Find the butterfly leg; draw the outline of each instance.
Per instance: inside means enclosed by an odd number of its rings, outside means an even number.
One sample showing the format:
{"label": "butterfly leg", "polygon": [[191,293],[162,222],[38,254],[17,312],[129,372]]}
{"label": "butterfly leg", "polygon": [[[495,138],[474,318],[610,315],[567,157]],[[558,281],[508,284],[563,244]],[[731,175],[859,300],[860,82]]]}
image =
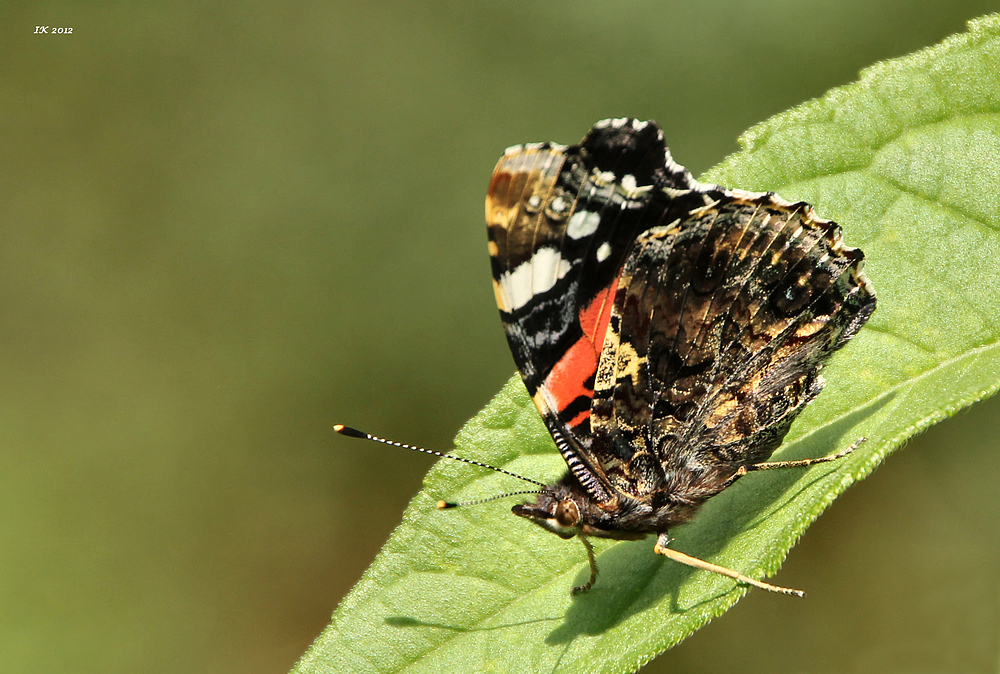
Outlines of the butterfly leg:
{"label": "butterfly leg", "polygon": [[847,448],[834,454],[819,458],[785,461],[765,462],[741,466],[732,477],[725,482],[722,487],[724,489],[732,485],[736,480],[752,471],[805,467],[821,463],[833,461],[844,457],[851,453],[868,439],[861,437]]}
{"label": "butterfly leg", "polygon": [[738,572],[688,555],[668,547],[670,540],[668,533],[664,532],[659,534],[654,550],[658,554],[663,555],[673,560],[695,568],[712,572],[734,579],[738,582],[748,584],[767,591],[802,597],[806,596],[804,592],[797,590],[776,586],[752,579]]}
{"label": "butterfly leg", "polygon": [[590,568],[590,576],[588,581],[582,586],[576,586],[572,588],[572,595],[580,594],[589,591],[596,580],[598,573],[598,569],[592,544],[589,541],[584,535],[577,536],[583,543],[587,551]]}
{"label": "butterfly leg", "polygon": [[805,467],[820,463],[830,462],[844,457],[850,454],[868,439],[864,437],[860,437],[851,445],[847,448],[834,454],[818,458],[787,461],[764,462],[747,466],[741,467],[738,472],[742,471],[741,475],[751,471],[790,468]]}

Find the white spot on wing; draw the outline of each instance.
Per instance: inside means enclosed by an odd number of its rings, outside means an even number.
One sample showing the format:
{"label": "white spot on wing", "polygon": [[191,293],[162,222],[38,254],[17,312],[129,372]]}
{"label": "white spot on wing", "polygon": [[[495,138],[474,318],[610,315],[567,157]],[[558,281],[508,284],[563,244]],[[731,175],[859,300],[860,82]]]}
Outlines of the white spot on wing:
{"label": "white spot on wing", "polygon": [[610,127],[616,129],[620,129],[628,120],[628,118],[610,118],[599,121],[595,124],[595,128],[601,128],[601,129]]}
{"label": "white spot on wing", "polygon": [[578,211],[570,217],[567,228],[567,234],[571,239],[578,239],[592,235],[597,229],[600,223],[600,217],[599,213],[587,211]]}
{"label": "white spot on wing", "polygon": [[536,295],[550,290],[570,269],[570,263],[561,257],[558,250],[546,246],[537,250],[531,259],[519,265],[516,269],[504,273],[498,281],[499,289],[502,296],[505,311],[513,311],[527,304]]}
{"label": "white spot on wing", "polygon": [[596,252],[596,258],[598,262],[602,262],[609,257],[611,251],[611,247],[608,242],[604,242],[598,249]]}

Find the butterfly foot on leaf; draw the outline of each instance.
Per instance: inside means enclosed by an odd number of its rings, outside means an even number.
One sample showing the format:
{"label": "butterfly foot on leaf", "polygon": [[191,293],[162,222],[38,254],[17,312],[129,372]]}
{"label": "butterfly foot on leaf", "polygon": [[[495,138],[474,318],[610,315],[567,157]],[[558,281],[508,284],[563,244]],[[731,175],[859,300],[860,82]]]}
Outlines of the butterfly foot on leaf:
{"label": "butterfly foot on leaf", "polygon": [[575,596],[589,591],[593,586],[598,575],[598,568],[596,563],[596,559],[592,545],[585,536],[581,535],[579,537],[583,543],[587,552],[590,569],[590,576],[588,580],[584,585],[578,586],[574,586],[570,593]]}
{"label": "butterfly foot on leaf", "polygon": [[755,580],[735,571],[688,555],[668,547],[671,540],[667,533],[663,532],[659,536],[654,547],[654,552],[689,566],[699,569],[713,572],[733,579],[739,582],[751,585],[767,591],[800,597],[804,597],[805,593],[798,590],[776,586],[760,581]]}

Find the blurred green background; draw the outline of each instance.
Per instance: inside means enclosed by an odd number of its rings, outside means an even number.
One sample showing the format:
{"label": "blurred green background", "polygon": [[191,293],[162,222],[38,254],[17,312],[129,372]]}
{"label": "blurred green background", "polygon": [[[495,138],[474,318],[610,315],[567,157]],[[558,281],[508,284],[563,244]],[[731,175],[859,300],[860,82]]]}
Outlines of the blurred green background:
{"label": "blurred green background", "polygon": [[[427,457],[335,437],[331,425],[343,421],[395,439],[445,449],[458,429],[514,371],[491,296],[482,209],[485,188],[495,160],[507,145],[534,140],[577,141],[598,118],[629,115],[660,120],[676,158],[698,174],[737,149],[736,136],[752,124],[855,78],[860,67],[935,43],[997,3],[884,0],[443,3],[417,2],[82,3],[9,1],[0,7],[0,576],[0,672],[285,672],[305,650],[392,530],[430,463]],[[756,592],[645,671],[695,672],[996,671],[1000,641],[997,401],[987,401],[921,437],[836,503],[794,550],[776,582],[809,590],[805,603]],[[73,28],[72,35],[34,34],[35,25]]]}

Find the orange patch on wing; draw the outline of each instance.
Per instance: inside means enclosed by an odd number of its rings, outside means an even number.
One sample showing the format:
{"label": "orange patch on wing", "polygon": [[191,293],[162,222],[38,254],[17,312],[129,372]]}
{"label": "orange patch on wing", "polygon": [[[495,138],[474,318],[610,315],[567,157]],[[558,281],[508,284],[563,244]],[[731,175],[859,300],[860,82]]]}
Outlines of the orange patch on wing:
{"label": "orange patch on wing", "polygon": [[602,350],[605,335],[608,325],[613,304],[613,299],[618,283],[616,279],[609,287],[597,294],[593,301],[581,311],[579,319],[583,332],[592,344],[595,354],[599,355]]}
{"label": "orange patch on wing", "polygon": [[569,428],[574,429],[590,417],[591,413],[589,409],[588,409],[577,414],[573,419],[566,423]]}
{"label": "orange patch on wing", "polygon": [[[579,319],[584,336],[571,346],[555,365],[546,379],[544,385],[547,392],[556,405],[556,412],[560,413],[579,397],[593,398],[593,389],[587,387],[587,382],[596,372],[599,358],[608,324],[613,303],[613,293],[617,286],[616,282],[607,289],[598,294],[592,302],[580,312]],[[590,416],[590,409],[579,412],[567,425],[573,427],[577,426]]]}
{"label": "orange patch on wing", "polygon": [[555,401],[557,413],[561,412],[577,398],[581,396],[592,397],[594,391],[585,386],[586,382],[596,370],[597,364],[597,355],[594,351],[593,345],[588,339],[584,338],[574,343],[554,366],[545,381],[545,388],[551,398]]}

